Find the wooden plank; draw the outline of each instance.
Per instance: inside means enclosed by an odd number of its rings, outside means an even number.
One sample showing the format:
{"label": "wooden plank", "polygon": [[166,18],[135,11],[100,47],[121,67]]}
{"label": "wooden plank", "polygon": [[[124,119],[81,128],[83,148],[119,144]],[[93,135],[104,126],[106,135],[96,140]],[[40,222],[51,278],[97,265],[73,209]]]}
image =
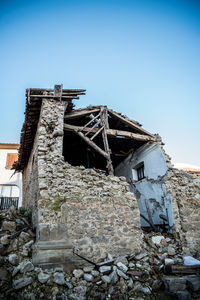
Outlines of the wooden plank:
{"label": "wooden plank", "polygon": [[99,127],[99,131],[98,129],[97,132],[89,139],[92,141],[104,128],[104,127],[103,125],[100,129]]}
{"label": "wooden plank", "polygon": [[99,147],[92,141],[87,137],[85,137],[85,135],[81,132],[75,130],[74,132],[77,134],[87,143],[98,152],[107,159],[108,158],[108,154]]}
{"label": "wooden plank", "polygon": [[199,265],[187,266],[181,265],[177,265],[165,266],[164,269],[164,273],[167,274],[191,274],[200,273],[200,263]]}
{"label": "wooden plank", "polygon": [[112,175],[114,174],[114,171],[111,158],[111,151],[109,147],[108,140],[107,136],[106,127],[108,127],[107,120],[107,110],[104,108],[102,108],[101,111],[101,118],[102,122],[101,124],[104,128],[103,127],[102,135],[103,139],[104,147],[105,150],[108,155],[107,161],[107,165],[108,173]]}
{"label": "wooden plank", "polygon": [[98,109],[94,109],[92,110],[85,110],[77,112],[73,112],[65,115],[64,120],[65,118],[65,120],[78,118],[89,114],[98,112],[100,110]]}
{"label": "wooden plank", "polygon": [[[53,94],[51,95],[30,95],[31,98],[53,98],[51,99],[56,98],[60,98],[58,96],[54,96]],[[61,96],[61,99],[79,99],[79,97],[77,96]]]}
{"label": "wooden plank", "polygon": [[135,124],[129,120],[126,119],[119,114],[115,112],[110,109],[108,109],[108,112],[115,117],[119,119],[124,123],[128,125],[130,127],[136,130],[137,130],[142,133],[150,136],[153,137],[153,135],[136,124]]}
{"label": "wooden plank", "polygon": [[[106,132],[108,136],[115,137],[120,136],[126,138],[133,139],[141,141],[154,141],[155,139],[154,137],[152,138],[148,136],[124,131],[112,129],[107,129]],[[69,131],[80,130],[84,132],[86,132],[90,131],[91,128],[87,127],[86,126],[83,130],[83,127],[76,126],[67,124],[64,124],[64,129]],[[90,132],[95,134],[95,133],[99,130],[95,128]]]}

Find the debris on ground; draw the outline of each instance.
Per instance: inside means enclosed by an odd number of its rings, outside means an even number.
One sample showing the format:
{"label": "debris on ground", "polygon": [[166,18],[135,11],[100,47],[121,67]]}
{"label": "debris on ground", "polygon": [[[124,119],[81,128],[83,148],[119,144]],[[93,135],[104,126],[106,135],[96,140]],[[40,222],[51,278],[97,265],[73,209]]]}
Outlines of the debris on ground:
{"label": "debris on ground", "polygon": [[[28,217],[26,213],[21,214],[12,207],[7,211],[0,211],[0,236],[1,240],[0,247],[0,299],[29,299],[33,300],[40,299],[69,299],[73,300],[100,299],[118,299],[122,300],[130,299],[134,300],[151,299],[200,299],[200,265],[198,265],[198,258],[189,259],[197,264],[189,266],[184,265],[185,259],[180,242],[176,235],[155,233],[143,233],[143,251],[135,254],[130,253],[125,256],[113,257],[108,253],[103,262],[95,263],[86,261],[88,265],[79,269],[75,269],[71,272],[64,272],[63,268],[43,269],[33,265],[32,260],[32,247],[35,235],[28,220]],[[86,258],[82,257],[84,263]]]}

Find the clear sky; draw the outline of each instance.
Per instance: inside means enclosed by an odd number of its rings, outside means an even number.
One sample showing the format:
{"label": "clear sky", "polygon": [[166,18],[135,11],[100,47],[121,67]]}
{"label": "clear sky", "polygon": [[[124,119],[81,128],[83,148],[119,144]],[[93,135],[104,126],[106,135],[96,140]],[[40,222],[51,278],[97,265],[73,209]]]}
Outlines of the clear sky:
{"label": "clear sky", "polygon": [[74,102],[80,107],[103,104],[142,123],[144,128],[153,133],[159,133],[162,137],[167,151],[176,163],[187,163],[200,166],[200,15],[200,2],[192,0],[161,0],[103,1],[50,0],[46,1],[0,0],[0,105],[1,109],[0,126],[0,142],[18,143],[20,139],[20,131],[24,120],[25,98],[25,89],[32,87],[52,87],[56,84],[63,83],[64,88],[87,88],[87,94]]}

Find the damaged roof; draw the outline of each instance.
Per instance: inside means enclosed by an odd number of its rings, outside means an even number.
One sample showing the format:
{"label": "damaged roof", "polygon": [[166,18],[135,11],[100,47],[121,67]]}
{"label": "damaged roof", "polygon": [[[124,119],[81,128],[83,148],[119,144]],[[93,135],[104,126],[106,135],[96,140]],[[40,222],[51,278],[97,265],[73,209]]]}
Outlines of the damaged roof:
{"label": "damaged roof", "polygon": [[[22,128],[18,162],[14,166],[15,169],[19,171],[23,170],[27,164],[34,141],[41,110],[42,99],[49,99],[54,100],[56,106],[56,101],[67,101],[68,103],[64,118],[64,131],[67,136],[75,134],[79,136],[84,142],[94,149],[107,159],[107,164],[108,168],[112,174],[112,168],[111,149],[109,148],[108,139],[112,149],[116,148],[113,142],[113,139],[118,139],[118,144],[123,143],[125,151],[130,150],[131,145],[130,140],[135,141],[137,147],[141,146],[142,143],[151,141],[152,142],[156,142],[160,141],[159,135],[153,135],[142,128],[138,122],[131,120],[127,117],[110,109],[105,106],[90,106],[86,108],[79,109],[75,109],[72,100],[79,98],[79,95],[84,95],[86,90],[82,89],[62,89],[62,86],[57,85],[52,89],[40,89],[32,88],[26,90],[26,101],[25,120]],[[100,136],[103,138],[103,143],[99,142]]]}

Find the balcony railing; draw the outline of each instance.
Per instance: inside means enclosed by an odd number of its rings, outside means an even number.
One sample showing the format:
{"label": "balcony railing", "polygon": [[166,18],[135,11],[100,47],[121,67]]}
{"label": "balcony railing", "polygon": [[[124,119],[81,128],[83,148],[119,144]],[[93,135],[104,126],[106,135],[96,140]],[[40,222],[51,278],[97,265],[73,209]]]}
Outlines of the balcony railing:
{"label": "balcony railing", "polygon": [[16,209],[17,207],[18,209],[19,197],[0,197],[0,210],[8,209],[10,206],[14,205]]}

